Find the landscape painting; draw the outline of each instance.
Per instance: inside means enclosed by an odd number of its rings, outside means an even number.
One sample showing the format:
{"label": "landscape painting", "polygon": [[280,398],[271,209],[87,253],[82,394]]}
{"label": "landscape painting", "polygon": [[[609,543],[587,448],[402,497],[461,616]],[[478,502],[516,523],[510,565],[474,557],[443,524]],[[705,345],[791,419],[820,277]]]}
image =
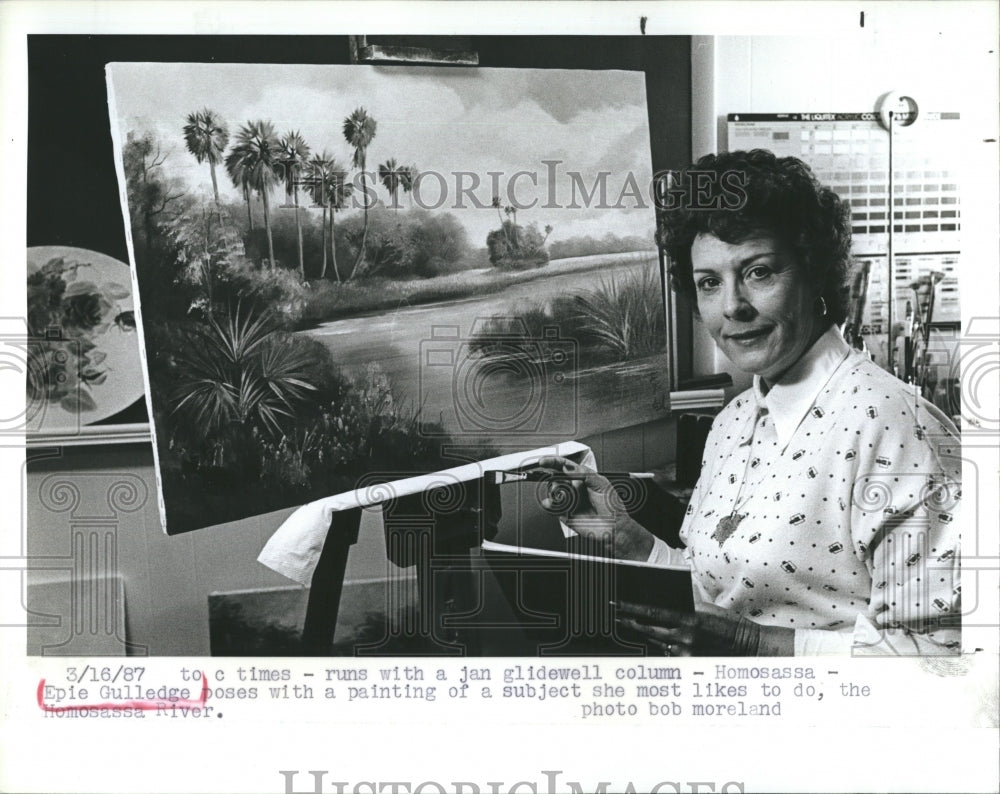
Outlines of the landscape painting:
{"label": "landscape painting", "polygon": [[663,417],[669,409],[664,297],[654,238],[653,180],[645,90],[642,72],[409,67],[118,63],[108,66],[109,101],[128,227],[165,525],[170,534],[242,519],[351,490],[361,477],[434,471],[510,451],[537,447]]}

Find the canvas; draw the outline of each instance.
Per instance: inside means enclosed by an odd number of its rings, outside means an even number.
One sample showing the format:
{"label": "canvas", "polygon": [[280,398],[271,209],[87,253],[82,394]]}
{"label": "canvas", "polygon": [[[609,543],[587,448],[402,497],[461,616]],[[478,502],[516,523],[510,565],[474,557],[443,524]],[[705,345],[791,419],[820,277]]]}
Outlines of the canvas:
{"label": "canvas", "polygon": [[654,242],[654,191],[644,79],[640,72],[401,67],[114,63],[107,70],[120,179],[126,205],[166,530],[175,533],[244,518],[352,489],[359,478],[377,472],[430,472],[515,449],[526,449],[664,417],[669,409],[663,284]]}

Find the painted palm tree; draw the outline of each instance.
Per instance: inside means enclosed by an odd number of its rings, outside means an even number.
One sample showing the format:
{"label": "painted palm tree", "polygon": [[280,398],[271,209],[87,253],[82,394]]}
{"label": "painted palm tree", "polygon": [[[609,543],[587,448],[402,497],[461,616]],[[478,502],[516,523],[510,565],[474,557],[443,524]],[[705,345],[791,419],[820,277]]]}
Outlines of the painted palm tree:
{"label": "painted palm tree", "polygon": [[509,246],[513,246],[513,240],[511,239],[509,222],[506,224],[503,216],[505,212],[509,216],[512,208],[503,206],[501,199],[499,195],[493,195],[491,202],[491,206],[497,211],[501,230],[506,238]]}
{"label": "painted palm tree", "polygon": [[337,265],[336,253],[335,220],[336,212],[343,209],[353,194],[353,185],[348,178],[347,171],[337,161],[333,161],[330,168],[326,188],[327,199],[330,212],[330,246],[332,262],[337,282],[342,280]]}
{"label": "painted palm tree", "polygon": [[[199,164],[205,162],[209,164],[215,207],[220,226],[224,224],[217,182],[216,165],[223,162],[224,153],[229,140],[228,130],[225,124],[214,111],[207,108],[189,114],[183,132],[187,149],[196,159]],[[206,250],[203,262],[209,314],[212,312],[212,288],[211,255],[206,246]]]}
{"label": "painted palm tree", "polygon": [[299,271],[301,280],[305,281],[303,250],[303,241],[298,199],[298,187],[310,153],[310,148],[298,131],[286,133],[280,142],[280,162],[283,180],[285,185],[286,199],[293,202],[297,230]]}
{"label": "painted palm tree", "polygon": [[362,191],[366,193],[363,204],[364,220],[362,239],[358,254],[349,278],[353,278],[364,258],[368,231],[368,208],[367,193],[365,189],[367,149],[376,135],[377,122],[371,117],[363,107],[359,107],[343,121],[343,133],[346,140],[353,149],[352,165],[361,171]]}
{"label": "painted palm tree", "polygon": [[281,153],[280,142],[270,121],[251,121],[241,127],[236,137],[236,143],[226,159],[226,167],[235,185],[243,184],[247,186],[247,197],[251,188],[260,196],[263,205],[265,226],[267,235],[270,267],[275,268],[275,261],[269,211],[269,192],[278,181]]}
{"label": "painted palm tree", "polygon": [[230,163],[230,157],[226,157],[226,167],[234,186],[240,189],[247,209],[249,231],[252,233],[255,228],[251,205],[251,196],[250,173],[241,163]]}
{"label": "painted palm tree", "polygon": [[547,224],[544,228],[545,233],[545,237],[543,238],[542,245],[544,245],[547,240],[548,236],[550,235],[553,230],[553,225]]}
{"label": "painted palm tree", "polygon": [[215,204],[218,209],[220,204],[216,172],[216,165],[223,162],[224,152],[229,140],[227,127],[214,111],[205,108],[187,115],[187,123],[183,129],[184,138],[188,150],[196,159],[199,164],[206,162],[209,164]]}
{"label": "painted palm tree", "polygon": [[499,195],[493,195],[491,205],[497,211],[501,229],[505,228],[504,227],[504,221],[503,216],[501,213],[502,203]]}
{"label": "painted palm tree", "polygon": [[519,248],[519,244],[517,228],[516,207],[512,206],[508,206],[504,208],[504,213],[513,218],[513,223],[512,227],[513,233],[513,244],[515,248]]}
{"label": "painted palm tree", "polygon": [[[336,211],[343,208],[353,192],[353,187],[347,179],[347,171],[325,150],[319,155],[314,157],[309,164],[312,183],[312,196],[314,203],[320,205],[323,211],[323,221],[322,225],[323,237],[322,249],[323,251],[321,279],[326,278],[327,262],[327,238],[330,242],[330,252],[334,271],[337,281],[341,280],[336,258],[335,221]],[[327,218],[329,214],[329,237],[327,237]]]}
{"label": "painted palm tree", "polygon": [[332,157],[326,149],[321,154],[313,155],[308,164],[308,172],[310,184],[309,190],[313,206],[320,206],[322,211],[322,220],[321,224],[322,236],[322,267],[320,278],[324,278],[327,265],[327,222],[328,206],[325,191],[325,186],[332,160]]}
{"label": "painted palm tree", "polygon": [[398,199],[398,191],[403,185],[403,181],[408,175],[408,167],[398,165],[395,158],[391,158],[379,166],[378,176],[381,182],[389,194],[391,201],[391,205],[397,212],[399,208]]}
{"label": "painted palm tree", "polygon": [[[406,166],[401,169],[400,186],[406,194],[410,194],[413,190],[419,176],[419,171],[415,165]],[[412,208],[412,194],[410,197],[410,205]]]}

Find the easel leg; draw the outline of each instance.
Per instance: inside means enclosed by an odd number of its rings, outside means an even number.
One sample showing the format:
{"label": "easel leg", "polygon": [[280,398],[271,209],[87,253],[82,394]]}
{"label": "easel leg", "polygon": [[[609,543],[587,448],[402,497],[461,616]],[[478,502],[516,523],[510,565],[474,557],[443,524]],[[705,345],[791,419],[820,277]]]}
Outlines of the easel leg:
{"label": "easel leg", "polygon": [[302,636],[302,655],[317,656],[328,655],[331,649],[339,608],[350,547],[357,542],[361,516],[361,507],[350,510],[335,512],[311,584]]}

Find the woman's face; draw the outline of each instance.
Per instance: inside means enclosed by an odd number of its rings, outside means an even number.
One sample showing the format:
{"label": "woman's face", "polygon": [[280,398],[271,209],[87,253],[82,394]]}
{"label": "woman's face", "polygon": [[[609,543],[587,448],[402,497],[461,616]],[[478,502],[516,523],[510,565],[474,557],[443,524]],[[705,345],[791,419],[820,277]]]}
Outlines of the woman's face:
{"label": "woman's face", "polygon": [[793,252],[773,237],[762,235],[734,244],[726,243],[712,235],[701,234],[694,241],[691,252],[698,308],[701,320],[720,349],[740,369],[760,376],[769,383],[775,382],[798,360],[825,328],[815,308],[816,294],[809,286]]}

